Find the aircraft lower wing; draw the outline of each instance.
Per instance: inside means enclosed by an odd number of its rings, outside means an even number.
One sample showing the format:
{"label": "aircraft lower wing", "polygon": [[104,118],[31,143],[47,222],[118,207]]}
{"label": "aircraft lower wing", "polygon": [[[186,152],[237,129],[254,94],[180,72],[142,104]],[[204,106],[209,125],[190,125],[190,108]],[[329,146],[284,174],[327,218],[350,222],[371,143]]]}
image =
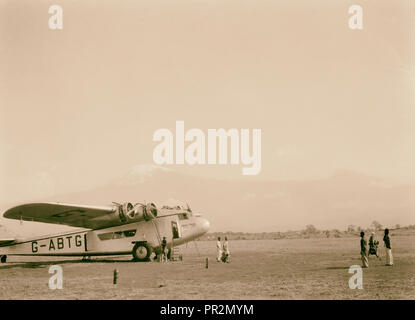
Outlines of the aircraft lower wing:
{"label": "aircraft lower wing", "polygon": [[110,206],[106,207],[100,206],[90,206],[56,203],[30,203],[11,208],[4,213],[3,217],[6,218],[27,221],[31,221],[55,224],[65,225],[73,227],[78,227],[92,229],[104,228],[104,227],[116,225],[122,223],[114,223],[114,214],[116,210],[115,208]]}

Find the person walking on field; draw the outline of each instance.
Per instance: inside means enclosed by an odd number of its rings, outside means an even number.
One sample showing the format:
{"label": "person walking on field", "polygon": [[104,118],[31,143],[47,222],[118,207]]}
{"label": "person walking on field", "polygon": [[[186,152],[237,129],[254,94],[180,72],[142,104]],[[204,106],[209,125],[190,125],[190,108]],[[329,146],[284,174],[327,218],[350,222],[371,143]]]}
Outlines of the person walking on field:
{"label": "person walking on field", "polygon": [[383,239],[385,247],[387,257],[386,266],[393,266],[393,258],[391,248],[391,246],[389,234],[389,229],[386,228],[384,231],[384,237]]}
{"label": "person walking on field", "polygon": [[367,250],[366,248],[367,244],[366,240],[364,237],[365,233],[363,231],[360,233],[361,241],[360,239],[361,253],[362,266],[363,268],[367,268],[369,267],[368,263]]}
{"label": "person walking on field", "polygon": [[222,253],[222,248],[221,239],[222,238],[218,237],[216,246],[217,250],[217,262],[220,262],[221,261]]}

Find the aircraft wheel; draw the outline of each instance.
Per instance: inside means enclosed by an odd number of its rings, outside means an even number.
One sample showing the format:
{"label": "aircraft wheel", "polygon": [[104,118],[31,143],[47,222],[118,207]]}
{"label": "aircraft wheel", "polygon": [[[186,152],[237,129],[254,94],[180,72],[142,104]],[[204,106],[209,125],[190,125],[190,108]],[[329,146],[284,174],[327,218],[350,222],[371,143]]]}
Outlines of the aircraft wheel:
{"label": "aircraft wheel", "polygon": [[145,243],[141,242],[140,243],[136,243],[133,248],[132,253],[135,261],[139,261],[140,262],[145,261],[149,261],[149,258],[152,252],[152,250],[148,243],[144,242]]}
{"label": "aircraft wheel", "polygon": [[1,263],[6,263],[7,259],[7,255],[2,255],[1,258]]}

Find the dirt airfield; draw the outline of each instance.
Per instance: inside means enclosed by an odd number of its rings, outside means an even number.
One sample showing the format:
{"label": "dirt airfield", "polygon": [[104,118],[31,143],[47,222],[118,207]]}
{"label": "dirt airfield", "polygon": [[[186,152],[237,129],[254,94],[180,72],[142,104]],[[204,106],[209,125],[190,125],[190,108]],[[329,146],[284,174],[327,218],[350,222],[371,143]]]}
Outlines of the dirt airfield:
{"label": "dirt airfield", "polygon": [[[162,263],[153,262],[141,263],[131,262],[131,256],[93,258],[91,262],[83,262],[78,258],[20,257],[9,257],[8,262],[0,265],[0,299],[208,299],[415,299],[415,235],[406,235],[396,236],[392,235],[392,245],[395,262],[393,267],[385,266],[385,253],[383,247],[379,248],[382,260],[378,260],[372,255],[369,260],[370,268],[363,270],[363,290],[349,288],[349,266],[360,265],[359,246],[359,238],[295,239],[269,240],[246,240],[230,241],[231,264],[219,263],[215,261],[215,241],[198,241],[181,247],[182,261]],[[50,276],[48,272],[51,265],[60,265],[63,269],[63,290],[50,290],[48,284]],[[118,269],[118,283],[113,285],[113,270]],[[210,261],[206,269],[206,256]]]}

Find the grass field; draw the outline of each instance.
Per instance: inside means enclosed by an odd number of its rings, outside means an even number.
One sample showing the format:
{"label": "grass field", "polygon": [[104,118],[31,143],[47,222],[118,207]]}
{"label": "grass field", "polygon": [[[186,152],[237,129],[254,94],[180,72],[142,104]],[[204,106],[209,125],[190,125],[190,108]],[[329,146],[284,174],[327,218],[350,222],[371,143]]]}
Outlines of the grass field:
{"label": "grass field", "polygon": [[[95,258],[90,262],[80,262],[80,259],[68,258],[24,257],[9,257],[8,262],[0,265],[0,299],[415,299],[415,235],[406,235],[396,236],[392,235],[392,243],[395,266],[385,267],[384,248],[379,248],[383,260],[379,261],[373,256],[369,257],[370,268],[363,270],[363,290],[349,288],[349,266],[360,265],[359,238],[298,239],[280,240],[243,240],[230,242],[231,260],[229,264],[215,262],[215,241],[199,241],[182,247],[183,261],[160,263],[155,262],[135,263],[130,261],[131,257]],[[54,264],[59,264],[63,269],[63,290],[48,289],[49,267]],[[118,284],[112,284],[114,268],[119,270]],[[209,268],[205,267],[205,258],[209,257]]]}

